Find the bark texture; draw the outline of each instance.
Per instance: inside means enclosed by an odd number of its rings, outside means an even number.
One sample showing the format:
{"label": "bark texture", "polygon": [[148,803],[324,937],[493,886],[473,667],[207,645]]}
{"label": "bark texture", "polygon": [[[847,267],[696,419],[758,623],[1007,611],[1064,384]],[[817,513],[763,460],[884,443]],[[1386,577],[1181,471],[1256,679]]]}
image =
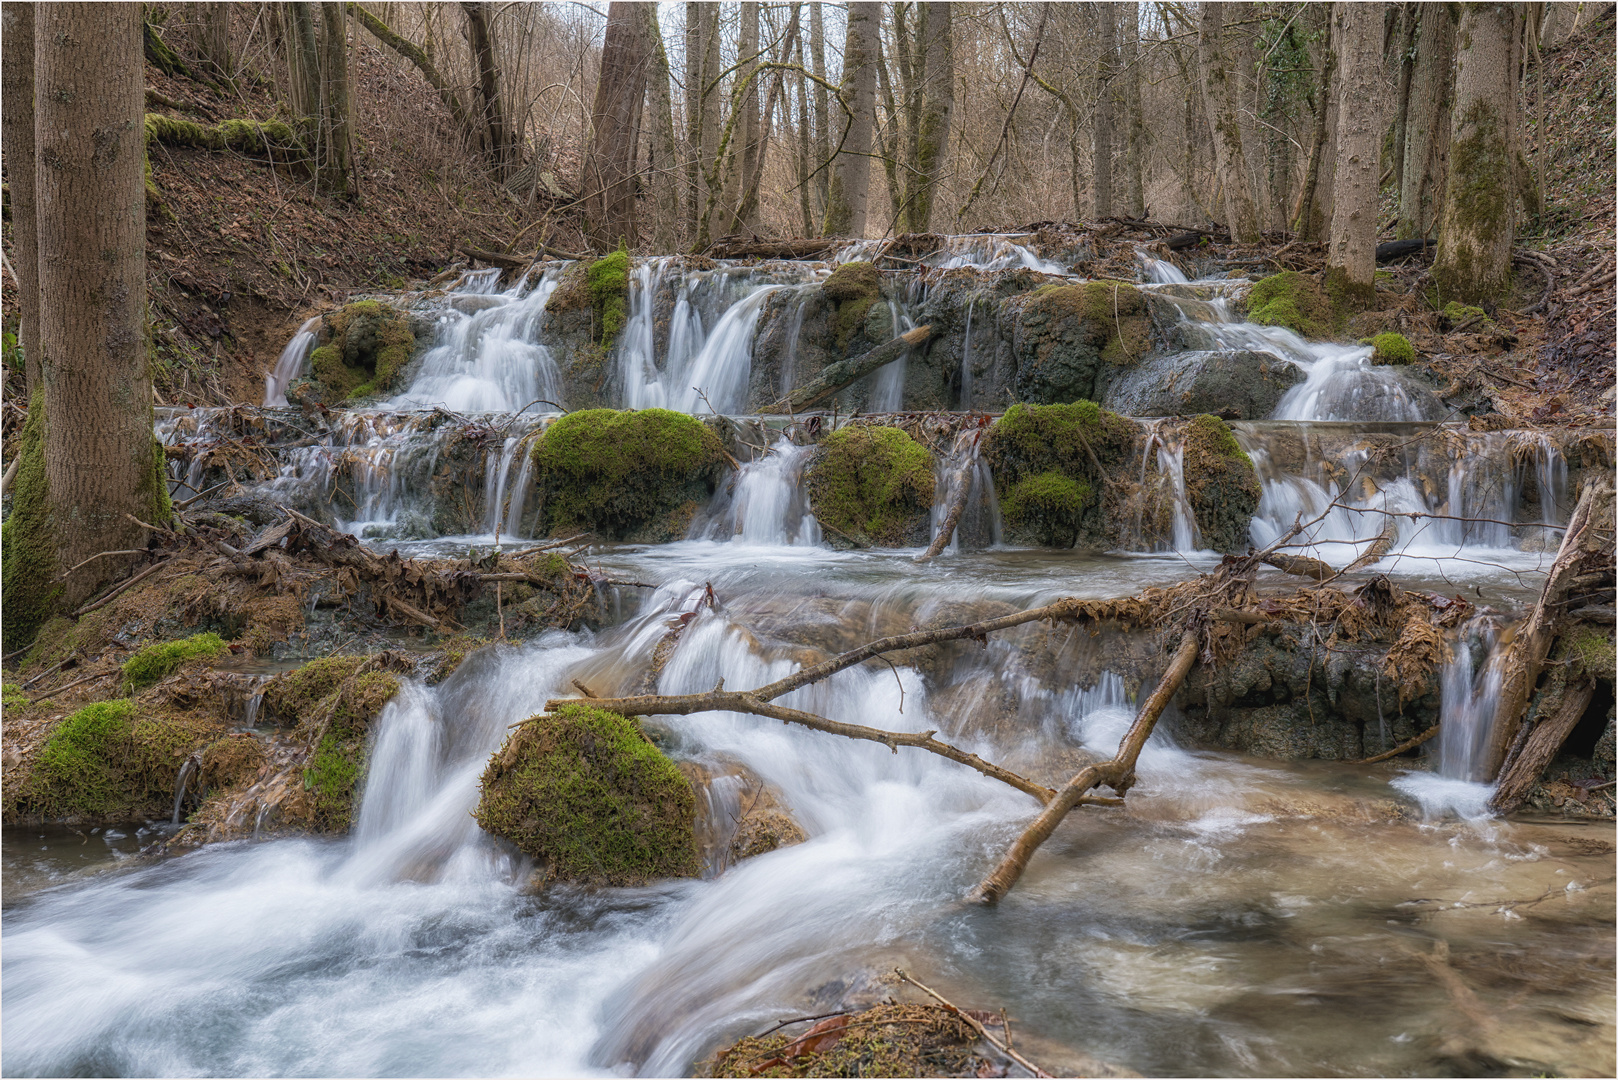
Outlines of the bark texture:
{"label": "bark texture", "polygon": [[1442,300],[1491,307],[1503,298],[1510,286],[1511,252],[1515,234],[1517,187],[1514,42],[1520,17],[1512,4],[1466,4],[1457,30],[1455,103],[1451,127],[1449,172],[1433,273]]}
{"label": "bark texture", "polygon": [[1412,69],[1399,195],[1399,208],[1396,235],[1399,239],[1433,238],[1442,211],[1447,174],[1454,84],[1455,19],[1449,4],[1421,4],[1419,10],[1415,63]]}
{"label": "bark texture", "polygon": [[[39,332],[43,412],[49,419],[44,439],[44,473],[55,565],[70,568],[105,550],[143,548],[147,532],[129,516],[164,525],[170,511],[153,433],[152,391],[145,350],[144,92],[141,12],[136,4],[43,4],[36,9],[37,197],[39,245]],[[73,608],[129,565],[126,556],[89,561],[61,582],[60,604]],[[8,557],[8,571],[23,569]]]}
{"label": "bark texture", "polygon": [[593,110],[594,134],[585,171],[586,208],[593,235],[598,246],[609,248],[624,244],[632,248],[638,244],[634,172],[641,109],[645,91],[648,59],[643,20],[637,9],[639,5],[618,0],[610,5],[597,92]]}
{"label": "bark texture", "polygon": [[880,3],[857,2],[849,4],[843,67],[842,96],[851,111],[841,118],[847,129],[846,138],[840,129],[828,132],[834,145],[842,140],[833,169],[823,230],[824,235],[862,237],[866,229],[870,178],[870,157],[873,141],[876,83],[876,63],[881,14]]}
{"label": "bark texture", "polygon": [[3,61],[0,65],[0,97],[5,105],[0,111],[0,140],[9,180],[14,248],[19,291],[19,341],[24,349],[26,384],[30,393],[40,384],[37,341],[39,311],[37,229],[35,211],[35,171],[34,52],[35,4],[9,1],[0,6],[3,34]]}
{"label": "bark texture", "polygon": [[478,77],[479,105],[485,131],[484,146],[487,159],[497,180],[505,180],[517,167],[517,140],[505,117],[500,86],[500,74],[495,57],[495,48],[490,12],[486,2],[464,2],[462,6],[466,19],[468,39],[477,65]]}
{"label": "bark texture", "polygon": [[647,94],[648,118],[650,125],[650,193],[658,211],[654,216],[653,247],[660,252],[670,252],[676,249],[680,179],[678,150],[674,125],[670,67],[653,3],[638,7],[642,23],[642,34],[648,44],[649,62]]}
{"label": "bark texture", "polygon": [[1380,150],[1383,130],[1382,5],[1377,3],[1336,3],[1333,13],[1339,36],[1339,51],[1337,156],[1334,164],[1335,196],[1331,225],[1326,286],[1334,301],[1359,309],[1373,306]]}
{"label": "bark texture", "polygon": [[1127,208],[1130,217],[1139,220],[1146,216],[1143,175],[1147,139],[1141,104],[1141,73],[1139,63],[1139,12],[1133,7],[1125,6],[1123,21],[1121,80],[1123,84],[1126,131]]}
{"label": "bark texture", "polygon": [[1095,218],[1099,219],[1112,216],[1112,185],[1113,115],[1112,84],[1117,34],[1115,4],[1096,4],[1099,48],[1095,85],[1095,107],[1092,115],[1093,209]]}
{"label": "bark texture", "polygon": [[1201,95],[1214,146],[1216,173],[1221,188],[1227,228],[1236,242],[1255,242],[1260,239],[1259,221],[1243,147],[1239,110],[1237,71],[1223,41],[1226,4],[1204,3],[1200,17],[1197,48]]}
{"label": "bark texture", "polygon": [[350,126],[351,105],[347,63],[346,23],[342,4],[328,0],[320,5],[323,25],[321,52],[321,142],[319,172],[321,185],[325,190],[336,193],[348,193],[352,149]]}
{"label": "bark texture", "polygon": [[754,174],[760,149],[760,107],[757,74],[759,54],[759,4],[754,0],[744,0],[739,5],[738,65],[733,75],[734,84],[739,92],[733,96],[737,112],[735,149],[730,154],[726,169],[725,192],[721,221],[727,223],[729,232],[739,232],[757,226],[757,199],[752,200],[751,211],[746,208],[745,186]]}
{"label": "bark texture", "polygon": [[916,135],[910,170],[906,173],[911,190],[907,199],[905,224],[910,232],[930,233],[937,188],[947,158],[954,106],[953,12],[949,1],[919,4],[920,14],[918,62],[913,75],[917,88],[915,108]]}

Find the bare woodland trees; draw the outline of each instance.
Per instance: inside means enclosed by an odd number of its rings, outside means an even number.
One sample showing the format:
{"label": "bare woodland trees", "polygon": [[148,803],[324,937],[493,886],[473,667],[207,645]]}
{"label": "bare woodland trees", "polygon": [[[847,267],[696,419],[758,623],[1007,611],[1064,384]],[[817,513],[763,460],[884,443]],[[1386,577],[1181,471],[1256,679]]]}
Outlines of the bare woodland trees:
{"label": "bare woodland trees", "polygon": [[168,514],[167,490],[153,432],[152,391],[145,350],[145,223],[142,26],[138,5],[50,4],[34,7],[33,71],[37,264],[18,268],[38,284],[37,329],[28,347],[38,352],[39,382],[32,390],[11,517],[0,532],[6,588],[5,641],[26,643],[49,615],[76,606],[127,565],[127,554],[144,545],[148,523],[165,524]]}
{"label": "bare woodland trees", "polygon": [[636,4],[617,1],[609,6],[608,24],[593,115],[595,132],[585,170],[587,213],[598,243],[609,248],[621,242],[628,246],[638,245],[634,164],[649,57],[645,23]]}
{"label": "bare woodland trees", "polygon": [[1442,208],[1447,169],[1454,83],[1455,17],[1450,4],[1420,4],[1416,33],[1414,63],[1409,91],[1399,191],[1399,216],[1395,234],[1398,239],[1433,237]]}
{"label": "bare woodland trees", "polygon": [[1331,220],[1326,286],[1335,299],[1355,307],[1369,307],[1375,300],[1374,280],[1382,125],[1382,22],[1379,4],[1334,3],[1333,19],[1339,34],[1338,115],[1339,120],[1334,173],[1334,211]]}
{"label": "bare woodland trees", "polygon": [[1225,3],[1204,3],[1198,29],[1197,48],[1200,88],[1209,128],[1212,132],[1218,186],[1223,192],[1223,206],[1232,238],[1243,242],[1256,241],[1259,237],[1258,215],[1250,187],[1238,108],[1239,104],[1237,74],[1225,44]]}
{"label": "bare woodland trees", "polygon": [[880,29],[881,7],[880,3],[850,2],[843,58],[844,75],[840,97],[843,132],[830,133],[838,146],[829,189],[823,234],[830,236],[865,235],[870,177],[870,161],[875,107],[877,35]]}
{"label": "bare woodland trees", "polygon": [[38,257],[34,188],[34,64],[35,4],[8,0],[0,10],[3,21],[3,56],[0,60],[0,90],[5,106],[0,112],[0,135],[8,168],[11,210],[17,261],[22,271],[19,281],[20,316],[18,338],[24,349],[26,387],[31,395],[39,384],[37,339],[39,310],[36,272]]}

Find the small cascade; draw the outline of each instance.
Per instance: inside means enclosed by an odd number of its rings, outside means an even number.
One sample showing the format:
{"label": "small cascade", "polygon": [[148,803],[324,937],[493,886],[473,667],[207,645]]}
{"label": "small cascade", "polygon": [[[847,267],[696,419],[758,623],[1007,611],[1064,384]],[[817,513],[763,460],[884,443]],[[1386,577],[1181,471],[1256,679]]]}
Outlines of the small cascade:
{"label": "small cascade", "polygon": [[972,406],[973,376],[972,365],[972,328],[976,297],[974,296],[969,302],[964,328],[959,393],[959,405],[962,410],[969,410]]}
{"label": "small cascade", "polygon": [[266,394],[264,403],[266,407],[283,407],[288,405],[286,392],[293,382],[302,375],[304,366],[317,338],[317,329],[322,319],[319,315],[305,321],[283,350],[274,369],[266,377]]}
{"label": "small cascade", "polygon": [[1190,281],[1182,271],[1172,263],[1151,257],[1142,252],[1137,251],[1137,256],[1142,264],[1142,268],[1148,282],[1158,284],[1186,284]]}
{"label": "small cascade", "polygon": [[[1393,786],[1416,799],[1430,817],[1451,814],[1473,821],[1489,815],[1488,801],[1493,792],[1493,778],[1487,774],[1494,717],[1503,679],[1504,647],[1509,640],[1492,616],[1484,615],[1470,620],[1461,630],[1452,646],[1452,656],[1440,672],[1441,712],[1436,773],[1409,771],[1393,781]],[[1477,657],[1483,657],[1481,672],[1477,666]]]}
{"label": "small cascade", "polygon": [[770,293],[789,286],[773,284],[758,286],[743,300],[731,306],[720,319],[694,356],[684,365],[675,365],[673,356],[665,372],[664,384],[670,408],[692,414],[741,412],[745,407],[752,360],[755,326]]}
{"label": "small cascade", "polygon": [[[955,553],[965,548],[987,548],[1002,542],[998,501],[995,495],[991,470],[979,453],[983,430],[976,428],[966,428],[956,433],[950,452],[935,459],[935,495],[932,507],[930,536],[935,543],[945,528],[950,528],[950,538],[939,554]],[[960,509],[953,524],[948,520],[958,504]]]}
{"label": "small cascade", "polygon": [[783,437],[762,457],[743,466],[735,478],[729,496],[702,522],[693,523],[692,537],[750,545],[780,547],[819,547],[822,539],[820,528],[811,511],[801,485],[801,474],[814,450],[813,446],[800,447]]}
{"label": "small cascade", "polygon": [[[907,356],[902,356],[877,370],[870,378],[871,387],[866,411],[875,414],[899,412],[903,410]],[[913,279],[909,286],[909,293],[904,300],[888,300],[890,335],[895,338],[916,327],[911,312],[915,298],[913,294],[920,285],[919,279]]]}
{"label": "small cascade", "polygon": [[181,823],[181,810],[187,788],[188,780],[199,771],[200,766],[196,756],[192,755],[187,758],[180,768],[176,783],[176,791],[171,819],[171,824],[178,827]]}

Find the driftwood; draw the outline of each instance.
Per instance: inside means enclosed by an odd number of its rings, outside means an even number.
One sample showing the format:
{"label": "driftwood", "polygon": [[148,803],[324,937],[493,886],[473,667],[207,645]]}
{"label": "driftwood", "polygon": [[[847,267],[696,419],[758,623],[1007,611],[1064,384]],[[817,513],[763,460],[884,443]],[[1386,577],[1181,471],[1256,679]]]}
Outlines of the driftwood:
{"label": "driftwood", "polygon": [[1491,728],[1492,740],[1485,765],[1488,776],[1496,776],[1504,760],[1506,751],[1516,737],[1562,619],[1561,609],[1575,578],[1584,552],[1583,542],[1592,525],[1595,500],[1611,490],[1607,483],[1593,482],[1586,485],[1574,511],[1535,608],[1517,631],[1502,659],[1504,673]]}
{"label": "driftwood", "polygon": [[816,379],[775,404],[766,412],[781,413],[795,413],[819,405],[859,379],[900,358],[910,349],[926,342],[931,336],[931,325],[924,325],[907,332],[859,356],[828,365]]}
{"label": "driftwood", "polygon": [[1084,768],[1072,778],[1017,840],[992,873],[978,885],[972,897],[981,903],[995,903],[1007,893],[1021,877],[1031,857],[1072,809],[1080,804],[1091,789],[1105,785],[1122,795],[1133,782],[1135,764],[1160,715],[1189,672],[1198,654],[1198,637],[1194,631],[1186,631],[1171,662],[1156,688],[1142,705],[1133,724],[1123,738],[1114,759]]}
{"label": "driftwood", "polygon": [[1323,582],[1328,581],[1337,576],[1337,571],[1326,562],[1306,556],[1296,556],[1273,552],[1264,557],[1262,561],[1285,572]]}
{"label": "driftwood", "polygon": [[1354,764],[1375,764],[1390,759],[1427,742],[1439,733],[1441,725],[1436,724],[1420,734],[1382,753],[1359,760]]}
{"label": "driftwood", "polygon": [[932,560],[948,546],[967,505],[972,485],[969,473],[970,465],[961,470],[956,479],[956,491],[945,519],[940,529],[938,536],[934,538],[925,553],[917,557],[916,562],[926,562]]}
{"label": "driftwood", "polygon": [[1560,706],[1553,716],[1538,723],[1528,735],[1520,751],[1503,767],[1496,790],[1490,801],[1491,808],[1502,814],[1513,812],[1525,801],[1539,777],[1555,757],[1582,717],[1593,696],[1594,684],[1587,678],[1565,688]]}
{"label": "driftwood", "polygon": [[502,269],[515,270],[522,270],[527,268],[533,260],[484,250],[472,248],[466,245],[458,245],[456,250],[473,260],[483,262]]}

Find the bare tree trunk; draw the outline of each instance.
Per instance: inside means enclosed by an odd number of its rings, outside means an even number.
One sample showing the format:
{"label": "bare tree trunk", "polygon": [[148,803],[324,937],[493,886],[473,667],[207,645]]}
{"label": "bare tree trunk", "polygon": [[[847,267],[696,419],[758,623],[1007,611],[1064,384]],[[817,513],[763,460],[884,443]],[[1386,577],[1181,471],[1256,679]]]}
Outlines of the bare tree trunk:
{"label": "bare tree trunk", "polygon": [[1095,87],[1095,106],[1092,116],[1092,156],[1094,177],[1092,186],[1093,216],[1098,219],[1112,216],[1112,145],[1113,123],[1112,81],[1116,48],[1116,13],[1112,3],[1096,3],[1099,50],[1097,59]]}
{"label": "bare tree trunk", "polygon": [[1374,306],[1375,249],[1382,133],[1382,3],[1335,3],[1333,17],[1340,35],[1338,90],[1338,118],[1337,155],[1334,165],[1335,197],[1331,226],[1326,287],[1334,301],[1361,310]]}
{"label": "bare tree trunk", "polygon": [[749,179],[755,174],[760,150],[760,111],[757,74],[760,45],[758,0],[744,0],[739,5],[740,24],[738,46],[738,66],[733,76],[736,85],[742,88],[738,99],[733,95],[739,114],[737,125],[738,143],[727,164],[721,221],[727,222],[727,232],[741,232],[758,226],[756,192],[746,218],[742,215],[743,206],[748,202],[746,189]]}
{"label": "bare tree trunk", "polygon": [[497,65],[495,44],[486,3],[479,0],[468,0],[461,5],[466,18],[468,38],[477,66],[480,110],[487,133],[487,159],[496,179],[504,181],[515,168],[515,141],[505,118],[500,87],[500,73]]}
{"label": "bare tree trunk", "polygon": [[1416,56],[1411,78],[1410,113],[1406,123],[1405,152],[1400,181],[1399,213],[1396,234],[1399,239],[1433,238],[1442,210],[1447,175],[1454,83],[1455,19],[1448,4],[1420,4]]}
{"label": "bare tree trunk", "polygon": [[1419,14],[1416,3],[1406,2],[1397,5],[1397,54],[1395,59],[1398,78],[1394,101],[1394,128],[1392,148],[1392,162],[1394,189],[1401,189],[1410,109],[1410,92],[1413,79],[1415,45],[1419,20]]}
{"label": "bare tree trunk", "polygon": [[686,202],[685,207],[687,236],[695,237],[705,195],[703,175],[703,139],[708,101],[704,92],[709,76],[705,66],[708,36],[708,25],[713,6],[706,3],[692,2],[686,4],[684,38],[686,133]]}
{"label": "bare tree trunk", "polygon": [[[900,120],[907,115],[899,108],[892,88],[885,49],[878,34],[876,66],[878,85],[886,123],[874,125],[877,155],[883,169],[890,210],[889,231],[899,223],[905,199],[899,175],[899,161],[903,139]],[[905,163],[909,164],[914,159],[906,156]]]}
{"label": "bare tree trunk", "polygon": [[414,64],[438,94],[441,100],[449,110],[457,128],[466,133],[467,120],[463,106],[457,94],[434,64],[429,50],[424,50],[396,33],[362,5],[349,0],[347,10],[374,36]]}
{"label": "bare tree trunk", "polygon": [[[797,97],[798,104],[797,133],[797,168],[798,194],[803,236],[815,236],[814,188],[810,175],[813,168],[811,153],[812,134],[811,130],[808,81],[801,73],[798,78]],[[799,69],[805,69],[803,41],[801,35],[797,44],[796,61]]]}
{"label": "bare tree trunk", "polygon": [[321,114],[322,150],[319,163],[321,187],[331,193],[348,194],[351,157],[350,111],[346,27],[343,4],[327,0],[321,4],[323,27],[321,66]]}
{"label": "bare tree trunk", "polygon": [[1204,107],[1213,138],[1217,176],[1223,190],[1226,225],[1237,242],[1255,242],[1260,239],[1260,229],[1243,149],[1238,107],[1238,77],[1226,52],[1223,39],[1225,3],[1208,2],[1203,5],[1200,19],[1197,50]]}
{"label": "bare tree trunk", "polygon": [[638,245],[635,180],[638,123],[644,97],[648,63],[648,45],[638,4],[617,0],[610,4],[599,79],[592,117],[594,134],[585,169],[586,214],[597,245],[609,248],[622,244],[632,249]]}
{"label": "bare tree trunk", "polygon": [[234,57],[231,50],[229,27],[231,5],[217,0],[193,4],[191,32],[193,53],[197,59],[199,69],[210,75],[228,79],[233,76]]}
{"label": "bare tree trunk", "polygon": [[811,24],[811,57],[813,64],[813,73],[818,79],[814,88],[814,156],[816,204],[817,215],[823,224],[828,205],[832,170],[832,145],[830,139],[830,119],[829,96],[825,83],[826,73],[822,3],[818,0],[810,2]]}
{"label": "bare tree trunk", "polygon": [[642,22],[641,34],[649,45],[648,105],[651,116],[651,138],[650,191],[653,210],[652,223],[652,244],[657,253],[667,253],[676,250],[680,222],[678,188],[679,184],[679,161],[673,115],[670,68],[659,25],[655,3],[637,6]]}
{"label": "bare tree trunk", "polygon": [[[759,222],[760,199],[769,144],[772,136],[773,118],[783,90],[785,72],[779,68],[773,74],[763,109],[758,151],[751,171],[746,174],[742,200],[737,216],[739,222],[747,222],[746,228],[756,229]],[[791,59],[791,52],[799,37],[799,10],[794,4],[775,59],[777,64],[787,64]]]}
{"label": "bare tree trunk", "polygon": [[[882,5],[872,2],[851,2],[849,8],[844,54],[842,92],[852,112],[844,117],[848,132],[836,159],[823,231],[824,235],[862,237],[866,229],[875,106],[877,49]],[[834,139],[842,136],[831,132]]]}
{"label": "bare tree trunk", "polygon": [[1315,119],[1310,154],[1305,172],[1305,181],[1293,222],[1293,228],[1301,239],[1319,240],[1328,236],[1332,201],[1331,196],[1332,184],[1329,169],[1324,168],[1325,163],[1334,160],[1334,143],[1333,134],[1337,110],[1335,95],[1336,55],[1331,45],[1331,7],[1320,5],[1325,17],[1326,42],[1320,59],[1319,80],[1315,95]]}
{"label": "bare tree trunk", "polygon": [[286,37],[289,81],[285,93],[294,112],[302,120],[305,144],[319,154],[323,142],[320,75],[321,57],[311,6],[308,2],[290,2],[282,5],[287,27]]}
{"label": "bare tree trunk", "polygon": [[702,174],[701,200],[696,212],[695,232],[699,246],[706,246],[708,239],[708,205],[720,191],[720,164],[718,160],[722,114],[721,109],[722,95],[717,85],[722,70],[719,33],[719,4],[699,4],[703,11],[703,50],[701,91],[703,95],[699,161]]}
{"label": "bare tree trunk", "polygon": [[920,106],[914,162],[914,195],[909,201],[909,225],[912,232],[929,232],[939,183],[947,160],[954,107],[954,61],[952,4],[948,2],[931,2],[921,5],[920,52],[922,69],[916,76],[920,90]]}
{"label": "bare tree trunk", "polygon": [[35,72],[34,53],[36,4],[8,0],[0,8],[3,31],[3,61],[0,65],[0,93],[5,105],[0,114],[0,138],[9,179],[13,245],[19,292],[19,341],[23,347],[26,384],[29,396],[40,386],[38,247],[35,196]]}
{"label": "bare tree trunk", "polygon": [[1146,134],[1141,105],[1141,80],[1139,49],[1139,19],[1138,4],[1128,3],[1122,6],[1124,25],[1123,48],[1123,81],[1127,131],[1126,136],[1127,162],[1126,166],[1128,211],[1130,217],[1139,220],[1146,215],[1144,191],[1144,160],[1146,145]]}
{"label": "bare tree trunk", "polygon": [[1517,77],[1512,64],[1518,14],[1510,4],[1485,3],[1466,6],[1457,31],[1456,91],[1451,133],[1451,160],[1433,275],[1442,299],[1492,306],[1504,297],[1509,287],[1518,190],[1515,94]]}
{"label": "bare tree trunk", "polygon": [[[54,3],[36,7],[35,41],[39,330],[43,414],[43,468],[24,466],[12,519],[5,525],[7,630],[12,629],[11,606],[30,586],[46,593],[39,611],[75,607],[129,565],[121,556],[80,563],[101,552],[143,547],[147,530],[129,517],[165,525],[169,516],[167,488],[153,435],[152,391],[145,347],[145,244],[143,27],[139,5]],[[29,529],[16,515],[43,512],[51,550],[28,549]],[[56,567],[79,567],[56,581]]]}

